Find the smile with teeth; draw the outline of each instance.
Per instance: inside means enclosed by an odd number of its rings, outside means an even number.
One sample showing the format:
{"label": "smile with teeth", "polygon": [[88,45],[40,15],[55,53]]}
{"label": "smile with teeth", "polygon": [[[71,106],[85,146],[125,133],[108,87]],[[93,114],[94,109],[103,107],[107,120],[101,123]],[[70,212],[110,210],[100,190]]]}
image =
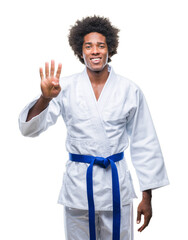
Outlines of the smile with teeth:
{"label": "smile with teeth", "polygon": [[100,57],[97,57],[89,59],[91,60],[91,62],[95,63],[99,63],[101,59]]}

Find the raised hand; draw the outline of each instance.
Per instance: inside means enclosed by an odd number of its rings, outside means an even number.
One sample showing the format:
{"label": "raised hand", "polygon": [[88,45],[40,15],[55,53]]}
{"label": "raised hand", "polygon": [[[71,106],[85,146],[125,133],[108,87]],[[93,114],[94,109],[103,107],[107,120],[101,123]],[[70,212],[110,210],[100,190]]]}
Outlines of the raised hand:
{"label": "raised hand", "polygon": [[61,90],[60,83],[59,85],[59,80],[61,72],[62,66],[61,64],[58,64],[58,68],[55,76],[54,77],[55,65],[55,61],[53,60],[51,60],[51,65],[50,74],[49,71],[49,64],[47,61],[45,64],[45,76],[44,76],[42,67],[39,69],[41,80],[41,86],[42,96],[47,99],[51,99],[55,97],[57,97]]}

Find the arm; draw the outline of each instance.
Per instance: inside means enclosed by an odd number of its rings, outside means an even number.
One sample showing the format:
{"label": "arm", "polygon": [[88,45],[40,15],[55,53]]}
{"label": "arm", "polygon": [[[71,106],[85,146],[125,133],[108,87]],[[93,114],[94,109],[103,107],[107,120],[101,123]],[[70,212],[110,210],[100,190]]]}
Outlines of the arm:
{"label": "arm", "polygon": [[142,192],[149,189],[156,189],[164,186],[169,184],[169,182],[163,157],[160,145],[158,139],[146,100],[141,90],[137,88],[135,92],[135,101],[132,97],[132,110],[126,126],[127,128],[127,132],[130,137],[130,149],[131,159],[134,167],[136,171],[140,186],[140,189]]}
{"label": "arm", "polygon": [[58,117],[62,112],[62,108],[60,98],[60,94],[61,88],[59,83],[59,79],[61,71],[61,64],[59,64],[57,72],[54,78],[54,72],[55,64],[53,60],[51,63],[50,77],[49,74],[49,67],[47,62],[45,65],[45,73],[46,77],[44,79],[43,71],[40,67],[41,85],[41,89],[42,93],[40,97],[39,97],[34,100],[23,109],[19,116],[19,127],[22,135],[29,137],[35,137],[47,129],[47,128],[55,123]]}
{"label": "arm", "polygon": [[142,195],[142,200],[139,205],[137,211],[137,223],[138,225],[141,221],[141,216],[143,213],[144,217],[144,224],[137,230],[140,232],[142,232],[148,225],[152,216],[152,207],[151,202],[152,194],[152,190],[150,189],[148,190],[146,190],[142,192],[143,196]]}
{"label": "arm", "polygon": [[130,145],[131,159],[136,171],[140,186],[140,189],[143,193],[143,197],[141,202],[138,207],[137,223],[140,223],[142,213],[144,216],[144,224],[137,230],[141,232],[148,225],[150,220],[152,216],[151,197],[152,197],[151,190],[167,185],[169,183],[164,162],[163,157],[160,146],[153,123],[145,98],[143,94],[139,88],[136,92],[136,100],[134,103],[134,109],[127,124],[127,131],[130,137]]}
{"label": "arm", "polygon": [[45,63],[45,77],[44,77],[42,68],[39,69],[40,73],[41,81],[41,88],[42,94],[38,100],[33,107],[29,110],[26,122],[31,120],[34,117],[38,115],[45,109],[46,109],[52,99],[52,98],[57,97],[61,90],[61,88],[59,84],[59,79],[61,72],[61,64],[58,65],[56,76],[54,78],[55,63],[52,59],[51,63],[51,67],[50,74],[49,76],[49,64],[47,63]]}
{"label": "arm", "polygon": [[34,117],[38,115],[45,109],[46,109],[49,104],[51,100],[52,99],[47,99],[43,97],[43,96],[42,94],[34,106],[29,110],[28,115],[26,121],[27,122],[29,121]]}

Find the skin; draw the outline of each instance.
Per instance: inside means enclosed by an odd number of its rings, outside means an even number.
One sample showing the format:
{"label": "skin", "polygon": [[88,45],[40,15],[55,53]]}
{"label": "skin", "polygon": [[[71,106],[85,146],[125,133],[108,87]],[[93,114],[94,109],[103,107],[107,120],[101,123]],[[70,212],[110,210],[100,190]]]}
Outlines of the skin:
{"label": "skin", "polygon": [[[98,100],[101,92],[107,79],[109,74],[108,69],[108,47],[106,42],[106,38],[102,34],[95,32],[93,32],[86,35],[85,34],[82,50],[82,57],[86,66],[88,75],[90,79],[97,101]],[[95,61],[94,59],[99,59]]]}
{"label": "skin", "polygon": [[[88,75],[90,79],[97,101],[98,100],[101,92],[107,79],[109,74],[108,71],[108,47],[106,42],[106,38],[102,34],[95,32],[93,32],[86,35],[85,34],[82,50],[82,57],[86,66]],[[141,224],[141,216],[144,215],[144,222],[142,226],[137,231],[142,232],[148,225],[152,216],[152,215],[151,196],[152,198],[151,190],[147,190],[142,192],[142,200],[138,206],[137,213],[137,224]],[[100,58],[100,60],[96,61],[91,60],[95,58]]]}
{"label": "skin", "polygon": [[151,203],[152,195],[152,191],[150,188],[149,190],[143,191],[142,194],[142,200],[138,206],[137,211],[137,224],[140,224],[141,222],[141,216],[144,215],[144,222],[142,226],[137,230],[140,232],[142,232],[148,225],[152,216],[152,207]]}
{"label": "skin", "polygon": [[27,117],[26,121],[29,121],[34,117],[40,114],[48,105],[52,98],[57,97],[61,90],[60,83],[59,85],[59,80],[61,72],[62,66],[60,63],[58,66],[58,68],[55,76],[54,77],[55,67],[55,62],[53,59],[51,62],[51,68],[49,73],[49,64],[47,61],[45,64],[45,76],[44,76],[42,67],[39,70],[40,75],[41,79],[41,91],[42,93],[40,97],[33,107],[30,109]]}
{"label": "skin", "polygon": [[[82,51],[82,57],[86,66],[87,72],[90,80],[97,100],[99,99],[100,94],[109,75],[108,70],[108,47],[106,43],[106,37],[99,33],[93,32],[85,35],[84,40]],[[49,69],[49,65],[46,61],[45,66],[45,77],[42,68],[39,69],[41,80],[41,92],[42,92],[41,96],[36,103],[30,110],[27,117],[27,121],[31,120],[34,117],[42,112],[48,105],[52,98],[57,97],[61,90],[59,82],[62,66],[63,65],[59,64],[55,77],[54,75],[55,69],[55,63],[52,59],[51,64],[50,72]],[[137,211],[137,224],[140,224],[142,215],[144,215],[144,222],[138,230],[141,233],[148,225],[152,216],[152,207],[151,203],[152,195],[151,190],[147,190],[142,192],[142,200],[138,206]]]}

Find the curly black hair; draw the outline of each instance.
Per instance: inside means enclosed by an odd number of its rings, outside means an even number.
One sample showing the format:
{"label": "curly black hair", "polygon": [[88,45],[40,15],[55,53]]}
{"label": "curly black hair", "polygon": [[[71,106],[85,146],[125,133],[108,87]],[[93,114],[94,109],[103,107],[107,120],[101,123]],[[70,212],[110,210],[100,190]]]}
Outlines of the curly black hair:
{"label": "curly black hair", "polygon": [[68,37],[69,43],[74,52],[74,53],[79,59],[83,64],[85,62],[84,61],[82,57],[82,48],[84,40],[84,36],[92,32],[97,32],[101,34],[106,37],[106,41],[108,48],[108,52],[109,56],[108,61],[109,63],[111,61],[110,57],[117,53],[117,49],[119,42],[119,37],[118,35],[119,29],[111,25],[111,23],[108,18],[101,17],[93,15],[95,16],[91,17],[87,17],[81,20],[77,20],[74,26],[71,26],[70,32]]}

